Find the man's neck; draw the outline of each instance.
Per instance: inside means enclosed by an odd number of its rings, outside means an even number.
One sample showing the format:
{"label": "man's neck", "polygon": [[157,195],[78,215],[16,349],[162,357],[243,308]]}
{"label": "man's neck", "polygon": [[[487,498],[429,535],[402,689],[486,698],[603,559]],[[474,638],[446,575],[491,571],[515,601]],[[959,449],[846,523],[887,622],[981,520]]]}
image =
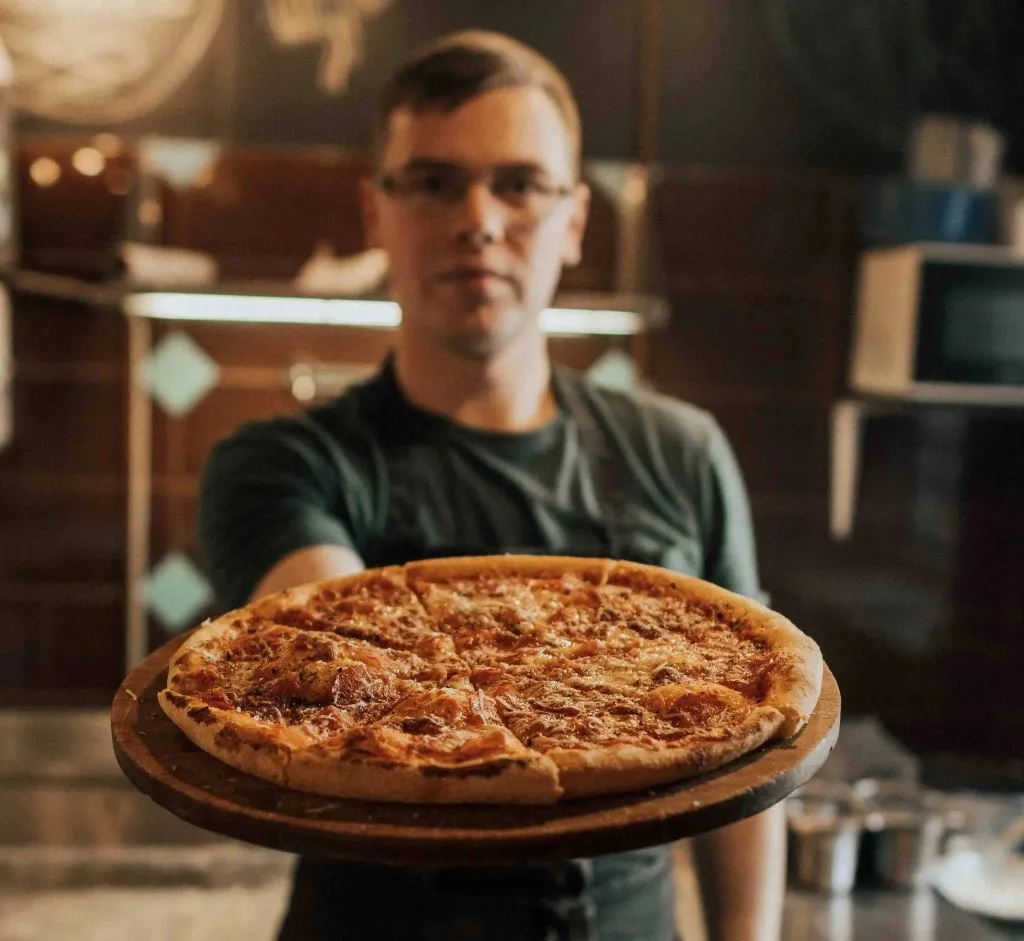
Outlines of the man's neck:
{"label": "man's neck", "polygon": [[466,357],[445,348],[431,348],[420,342],[402,342],[401,335],[395,351],[396,379],[405,396],[416,406],[470,427],[498,432],[519,432],[533,430],[546,424],[557,414],[557,405],[550,386],[551,369],[544,337],[540,336],[518,344],[492,358],[479,360]]}

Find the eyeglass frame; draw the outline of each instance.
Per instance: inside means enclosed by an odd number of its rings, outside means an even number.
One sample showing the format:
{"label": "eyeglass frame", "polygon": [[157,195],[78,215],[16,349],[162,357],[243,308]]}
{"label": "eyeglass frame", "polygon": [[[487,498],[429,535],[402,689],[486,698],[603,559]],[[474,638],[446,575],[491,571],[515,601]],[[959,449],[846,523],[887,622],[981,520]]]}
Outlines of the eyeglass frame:
{"label": "eyeglass frame", "polygon": [[[517,221],[528,224],[538,224],[549,216],[560,203],[572,195],[579,185],[579,181],[560,185],[533,180],[534,185],[539,185],[540,195],[549,200],[542,212],[526,212],[524,206],[518,207],[495,191],[495,177],[502,172],[515,173],[547,173],[543,168],[533,163],[509,163],[471,172],[459,164],[419,159],[391,171],[381,171],[374,175],[373,182],[384,193],[409,205],[418,195],[425,201],[417,209],[448,212],[465,201],[474,182],[485,182],[489,194],[501,204]],[[462,175],[459,185],[449,194],[403,193],[398,174],[417,171],[426,173],[431,171]]]}

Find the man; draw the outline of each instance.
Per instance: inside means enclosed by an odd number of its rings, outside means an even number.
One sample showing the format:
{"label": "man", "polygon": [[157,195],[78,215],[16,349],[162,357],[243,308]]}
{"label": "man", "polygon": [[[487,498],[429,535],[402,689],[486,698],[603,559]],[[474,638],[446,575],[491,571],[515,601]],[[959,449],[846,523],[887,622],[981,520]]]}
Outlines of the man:
{"label": "man", "polygon": [[[537,53],[503,36],[474,32],[448,37],[422,51],[396,75],[381,99],[377,175],[364,192],[366,226],[373,242],[390,253],[392,291],[403,312],[393,354],[377,377],[302,415],[249,425],[216,448],[204,478],[200,523],[204,551],[222,603],[233,606],[294,584],[422,557],[516,551],[623,557],[691,572],[750,595],[758,590],[748,507],[738,471],[724,436],[707,414],[660,396],[603,392],[575,375],[552,370],[538,316],[552,298],[562,267],[579,262],[589,191],[579,179],[580,135],[577,108],[563,76]],[[672,882],[667,848],[549,865],[522,865],[493,870],[412,870],[302,859],[281,938],[577,939],[671,941],[674,935]],[[775,811],[694,840],[711,939],[768,939],[777,936],[783,875],[781,818]]]}

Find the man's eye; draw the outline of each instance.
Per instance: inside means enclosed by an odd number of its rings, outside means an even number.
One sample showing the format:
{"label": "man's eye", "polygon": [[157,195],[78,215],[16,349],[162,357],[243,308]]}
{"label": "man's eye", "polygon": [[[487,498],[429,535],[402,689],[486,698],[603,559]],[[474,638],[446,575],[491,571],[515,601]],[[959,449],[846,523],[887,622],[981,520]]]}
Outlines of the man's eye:
{"label": "man's eye", "polygon": [[443,177],[439,175],[425,175],[414,178],[410,183],[410,190],[428,195],[436,195],[444,193],[450,188],[447,180]]}
{"label": "man's eye", "polygon": [[545,192],[545,188],[541,181],[530,177],[512,177],[495,181],[494,190],[497,195],[517,196],[522,197]]}

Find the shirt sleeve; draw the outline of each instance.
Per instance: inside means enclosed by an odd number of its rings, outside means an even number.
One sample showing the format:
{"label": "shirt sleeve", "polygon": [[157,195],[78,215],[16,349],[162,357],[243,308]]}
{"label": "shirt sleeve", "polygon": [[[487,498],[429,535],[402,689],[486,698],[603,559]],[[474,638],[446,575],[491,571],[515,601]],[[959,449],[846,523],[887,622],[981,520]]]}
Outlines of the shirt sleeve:
{"label": "shirt sleeve", "polygon": [[718,424],[714,422],[708,442],[705,492],[707,531],[705,546],[705,579],[756,600],[762,600],[756,557],[756,545],[747,490],[735,456],[726,436]]}
{"label": "shirt sleeve", "polygon": [[204,563],[220,605],[228,610],[245,604],[262,577],[281,559],[299,549],[326,544],[344,546],[359,552],[361,521],[366,515],[367,487],[340,449],[307,418],[291,418],[247,425],[212,450],[201,481],[199,511],[199,537]]}

